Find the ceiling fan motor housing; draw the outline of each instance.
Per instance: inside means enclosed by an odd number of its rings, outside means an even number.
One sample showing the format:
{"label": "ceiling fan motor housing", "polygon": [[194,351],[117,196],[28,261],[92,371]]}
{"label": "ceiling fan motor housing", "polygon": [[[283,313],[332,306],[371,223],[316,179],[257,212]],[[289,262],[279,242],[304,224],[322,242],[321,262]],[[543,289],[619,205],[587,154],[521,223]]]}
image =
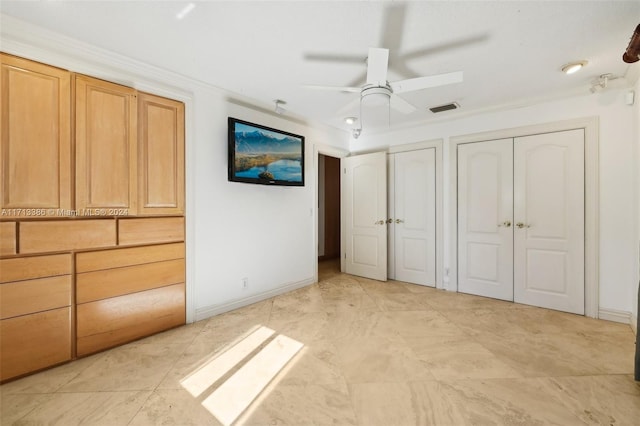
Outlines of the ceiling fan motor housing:
{"label": "ceiling fan motor housing", "polygon": [[389,101],[392,91],[389,86],[371,86],[369,87],[365,87],[361,92],[361,98],[362,102],[367,104],[371,106],[388,105]]}

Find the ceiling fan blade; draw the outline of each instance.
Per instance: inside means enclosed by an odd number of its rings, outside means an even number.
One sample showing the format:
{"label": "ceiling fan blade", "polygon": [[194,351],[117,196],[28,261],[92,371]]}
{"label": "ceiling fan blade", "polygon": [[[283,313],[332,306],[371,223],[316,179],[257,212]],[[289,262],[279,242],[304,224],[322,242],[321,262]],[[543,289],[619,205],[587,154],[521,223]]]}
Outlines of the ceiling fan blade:
{"label": "ceiling fan blade", "polygon": [[367,62],[367,84],[379,85],[379,86],[387,84],[387,73],[389,50],[382,48],[369,48],[369,54]]}
{"label": "ceiling fan blade", "polygon": [[402,113],[407,114],[414,112],[417,108],[399,96],[394,94],[392,94],[390,98],[390,107]]}
{"label": "ceiling fan blade", "polygon": [[440,44],[411,51],[404,54],[403,57],[404,61],[415,59],[424,56],[432,55],[444,52],[454,49],[468,46],[475,43],[481,43],[487,41],[489,35],[485,34],[481,34],[474,36],[460,39]]}
{"label": "ceiling fan blade", "polygon": [[380,46],[383,46],[389,50],[391,54],[395,53],[401,49],[401,45],[405,20],[406,8],[406,4],[399,3],[401,4],[393,4],[385,8],[383,22],[383,31],[380,42]]}
{"label": "ceiling fan blade", "polygon": [[359,93],[362,89],[359,87],[346,87],[336,86],[314,85],[303,85],[302,87],[309,89],[319,90],[336,91],[352,93]]}
{"label": "ceiling fan blade", "polygon": [[350,63],[354,63],[361,64],[365,62],[364,58],[361,56],[352,55],[334,54],[320,54],[308,53],[303,55],[305,60],[320,61],[329,62]]}
{"label": "ceiling fan blade", "polygon": [[358,98],[355,98],[337,111],[336,114],[339,116],[341,116],[349,114],[356,113],[360,104],[360,96],[356,97]]}
{"label": "ceiling fan blade", "polygon": [[449,73],[403,80],[391,83],[390,85],[394,93],[401,93],[419,90],[451,84],[458,83],[463,81],[463,72],[461,71]]}

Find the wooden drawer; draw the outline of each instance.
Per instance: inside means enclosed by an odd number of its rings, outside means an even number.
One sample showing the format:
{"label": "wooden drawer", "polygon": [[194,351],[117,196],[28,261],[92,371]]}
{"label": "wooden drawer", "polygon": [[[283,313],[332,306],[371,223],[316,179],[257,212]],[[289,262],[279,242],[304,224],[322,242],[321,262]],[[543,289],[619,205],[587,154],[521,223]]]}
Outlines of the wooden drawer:
{"label": "wooden drawer", "polygon": [[0,380],[4,380],[64,362],[71,359],[71,309],[67,307],[34,314],[21,316],[0,321],[0,376]]}
{"label": "wooden drawer", "polygon": [[143,244],[184,241],[184,217],[165,217],[161,218],[119,219],[119,227],[118,240],[120,245]]}
{"label": "wooden drawer", "polygon": [[97,248],[115,246],[116,242],[116,224],[115,219],[92,219],[88,220],[69,220],[65,221],[25,222],[21,223],[19,237],[20,243],[19,247],[20,253],[32,253],[52,251],[62,251],[78,249]]}
{"label": "wooden drawer", "polygon": [[153,334],[185,323],[185,285],[183,283],[165,287],[79,305],[77,309],[77,355],[82,356]]}
{"label": "wooden drawer", "polygon": [[9,255],[16,254],[16,222],[0,222],[0,255]]}
{"label": "wooden drawer", "polygon": [[185,247],[184,243],[175,243],[173,244],[167,244],[138,247],[123,248],[92,252],[77,253],[76,258],[76,272],[80,273],[141,264],[160,261],[178,259],[185,257]]}
{"label": "wooden drawer", "polygon": [[57,276],[23,281],[4,283],[0,285],[0,319],[5,319],[18,316],[63,307],[71,306],[71,291],[72,281],[70,275]]}
{"label": "wooden drawer", "polygon": [[76,300],[78,304],[132,293],[184,282],[185,278],[185,269],[184,258],[166,261],[150,263],[119,268],[89,272],[78,274],[76,278]]}
{"label": "wooden drawer", "polygon": [[56,255],[40,256],[5,259],[0,259],[0,283],[25,280],[54,276],[61,275],[67,275],[72,273],[71,258],[71,254],[60,254]]}

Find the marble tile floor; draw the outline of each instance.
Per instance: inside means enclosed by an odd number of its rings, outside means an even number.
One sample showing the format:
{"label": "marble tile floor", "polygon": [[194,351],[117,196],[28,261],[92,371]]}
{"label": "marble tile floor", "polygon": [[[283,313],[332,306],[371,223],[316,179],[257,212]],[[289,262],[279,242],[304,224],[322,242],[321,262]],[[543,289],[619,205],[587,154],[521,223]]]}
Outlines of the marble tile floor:
{"label": "marble tile floor", "polygon": [[398,282],[384,283],[338,273],[335,262],[321,263],[320,283],[82,359],[0,386],[1,424],[6,425],[364,425],[640,425],[640,384],[633,381],[634,334],[629,326],[574,315]]}

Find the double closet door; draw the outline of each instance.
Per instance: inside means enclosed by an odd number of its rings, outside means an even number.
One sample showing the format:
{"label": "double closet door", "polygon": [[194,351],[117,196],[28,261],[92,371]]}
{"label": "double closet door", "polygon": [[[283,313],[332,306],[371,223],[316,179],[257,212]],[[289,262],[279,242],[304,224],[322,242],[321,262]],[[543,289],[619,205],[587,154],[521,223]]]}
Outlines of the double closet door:
{"label": "double closet door", "polygon": [[584,313],[584,129],[566,131],[458,145],[458,290],[462,292],[580,314]]}
{"label": "double closet door", "polygon": [[344,208],[343,227],[345,234],[345,271],[350,274],[385,281],[389,277],[396,280],[434,287],[436,283],[436,148],[426,148],[413,151],[389,154],[382,152],[360,155],[342,159],[344,174],[342,193],[342,204]]}

